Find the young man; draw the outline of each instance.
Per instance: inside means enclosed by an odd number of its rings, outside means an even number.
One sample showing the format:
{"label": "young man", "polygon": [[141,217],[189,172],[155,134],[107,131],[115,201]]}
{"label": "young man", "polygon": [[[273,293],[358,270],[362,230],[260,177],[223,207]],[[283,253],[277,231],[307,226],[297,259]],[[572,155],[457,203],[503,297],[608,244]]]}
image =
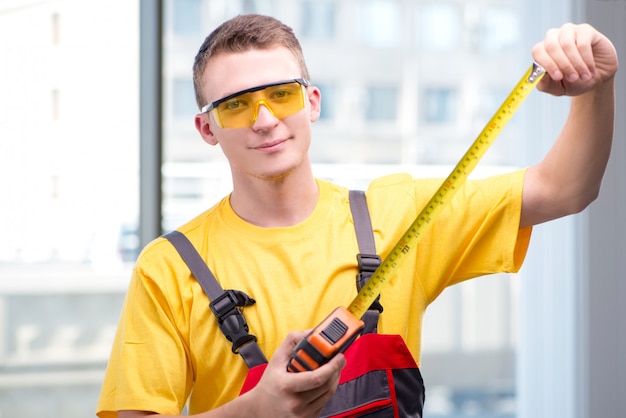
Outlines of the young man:
{"label": "young man", "polygon": [[[220,331],[205,294],[169,241],[159,237],[144,249],[134,270],[98,407],[99,417],[177,416],[188,401],[189,413],[200,417],[316,417],[336,390],[345,359],[342,354],[312,372],[288,373],[285,367],[295,345],[336,306],[347,306],[357,293],[355,284],[357,244],[346,189],[314,177],[308,153],[312,124],[320,115],[321,92],[311,84],[300,47],[290,28],[270,17],[249,15],[236,17],[217,28],[204,42],[194,63],[194,79],[200,112],[195,118],[196,128],[206,143],[220,146],[230,162],[234,191],[215,206],[178,229],[188,237],[225,289],[242,290],[257,301],[243,311],[260,348],[271,361],[257,386],[243,396],[237,396],[248,369]],[[422,316],[427,306],[448,286],[484,274],[518,271],[523,261],[533,225],[581,211],[597,197],[611,147],[614,112],[614,77],[618,64],[612,42],[589,25],[568,24],[553,30],[532,50],[533,59],[548,71],[538,88],[548,94],[573,96],[569,118],[544,160],[526,170],[466,183],[383,290],[379,333],[402,335],[416,360],[420,357]],[[378,253],[384,258],[438,187],[440,182],[395,175],[375,180],[366,191]]]}

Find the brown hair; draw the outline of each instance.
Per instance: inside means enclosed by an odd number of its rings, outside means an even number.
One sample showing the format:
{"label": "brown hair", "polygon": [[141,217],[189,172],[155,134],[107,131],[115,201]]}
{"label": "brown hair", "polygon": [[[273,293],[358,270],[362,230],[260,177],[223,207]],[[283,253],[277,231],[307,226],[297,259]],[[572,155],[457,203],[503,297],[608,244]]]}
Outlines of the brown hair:
{"label": "brown hair", "polygon": [[303,78],[310,79],[301,47],[292,29],[275,18],[256,14],[246,14],[237,16],[221,24],[206,37],[195,58],[193,68],[193,80],[196,99],[199,108],[205,105],[205,99],[202,95],[201,86],[205,68],[209,60],[213,57],[223,53],[239,53],[254,49],[268,49],[281,46],[290,50],[298,61]]}

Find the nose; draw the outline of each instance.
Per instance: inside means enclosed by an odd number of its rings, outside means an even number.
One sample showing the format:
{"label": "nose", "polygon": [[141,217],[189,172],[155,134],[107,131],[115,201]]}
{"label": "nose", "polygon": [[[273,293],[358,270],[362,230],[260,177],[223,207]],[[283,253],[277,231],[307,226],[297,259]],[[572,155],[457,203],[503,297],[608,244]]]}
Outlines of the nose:
{"label": "nose", "polygon": [[254,118],[253,128],[258,129],[262,129],[275,126],[279,120],[274,114],[270,107],[262,101],[258,101],[256,105],[255,113]]}

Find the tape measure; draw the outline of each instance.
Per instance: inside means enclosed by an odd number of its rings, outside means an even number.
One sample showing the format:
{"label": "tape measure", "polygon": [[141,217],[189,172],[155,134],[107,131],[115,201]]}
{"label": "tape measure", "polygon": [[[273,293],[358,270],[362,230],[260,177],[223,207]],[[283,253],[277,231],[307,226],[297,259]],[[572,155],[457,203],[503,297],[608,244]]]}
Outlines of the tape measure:
{"label": "tape measure", "polygon": [[524,100],[544,75],[545,70],[534,62],[481,132],[477,138],[411,225],[349,306],[348,310],[357,318],[361,318],[380,293],[382,288],[394,273],[409,252],[417,243],[455,193],[462,185],[496,138]]}
{"label": "tape measure", "polygon": [[[314,369],[322,365],[339,352],[344,351],[360,331],[363,325],[360,319],[379,295],[383,287],[392,276],[408,254],[415,246],[455,193],[465,182],[471,172],[522,103],[546,72],[539,64],[533,63],[480,133],[476,139],[416,218],[412,224],[396,244],[352,302],[348,308],[339,307],[334,311],[303,340],[295,348],[287,368],[294,372]],[[348,318],[351,313],[355,318]],[[336,332],[339,327],[341,333]]]}

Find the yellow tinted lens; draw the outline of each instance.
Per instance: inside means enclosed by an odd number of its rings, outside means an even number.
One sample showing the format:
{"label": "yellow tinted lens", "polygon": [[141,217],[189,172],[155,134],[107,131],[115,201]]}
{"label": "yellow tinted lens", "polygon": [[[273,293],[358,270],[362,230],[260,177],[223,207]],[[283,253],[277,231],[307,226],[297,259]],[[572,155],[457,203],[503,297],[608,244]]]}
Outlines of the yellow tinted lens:
{"label": "yellow tinted lens", "polygon": [[265,93],[264,104],[269,105],[270,109],[276,118],[281,119],[297,112],[304,107],[303,93],[301,85],[295,82],[293,83],[285,84],[268,88],[263,91]]}
{"label": "yellow tinted lens", "polygon": [[214,110],[216,113],[216,118],[223,128],[232,129],[252,126],[256,119],[258,112],[258,108],[257,104],[261,104],[267,107],[275,117],[281,119],[297,112],[304,108],[304,97],[301,85],[296,82],[267,87],[262,90],[249,93],[244,93],[219,104]]}
{"label": "yellow tinted lens", "polygon": [[234,128],[250,126],[255,112],[254,108],[255,108],[254,98],[252,97],[252,93],[246,93],[234,97],[220,104],[214,109],[223,128]]}

